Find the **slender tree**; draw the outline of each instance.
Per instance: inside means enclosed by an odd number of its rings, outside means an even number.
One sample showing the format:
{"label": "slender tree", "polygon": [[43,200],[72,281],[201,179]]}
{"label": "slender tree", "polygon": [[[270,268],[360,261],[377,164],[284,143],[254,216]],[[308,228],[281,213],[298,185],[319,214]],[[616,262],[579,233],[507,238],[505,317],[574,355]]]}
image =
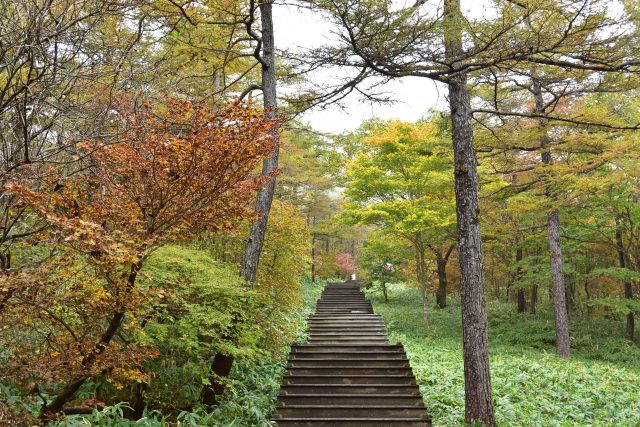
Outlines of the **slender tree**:
{"label": "slender tree", "polygon": [[[261,215],[252,225],[249,235],[242,264],[242,274],[247,283],[255,283],[261,254],[268,223],[271,206],[275,192],[276,182],[275,173],[278,167],[279,149],[279,129],[275,126],[271,133],[272,138],[276,144],[270,156],[264,160],[262,168],[262,175],[269,178],[268,182],[258,191],[255,208]],[[260,88],[263,94],[263,104],[266,118],[271,121],[277,121],[278,112],[277,107],[276,74],[275,47],[273,18],[272,14],[273,0],[260,0],[259,5],[262,28],[261,36],[254,34],[249,24],[247,27],[249,32],[258,40],[258,45],[262,47],[256,49],[256,55],[261,65],[261,72],[262,80]]]}

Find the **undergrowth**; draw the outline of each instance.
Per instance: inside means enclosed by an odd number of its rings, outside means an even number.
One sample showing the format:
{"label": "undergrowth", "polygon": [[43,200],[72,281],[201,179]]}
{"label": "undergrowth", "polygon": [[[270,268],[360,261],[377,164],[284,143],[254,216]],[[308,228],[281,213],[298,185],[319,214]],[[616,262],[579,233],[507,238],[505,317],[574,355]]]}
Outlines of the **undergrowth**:
{"label": "undergrowth", "polygon": [[[51,425],[57,427],[78,427],[82,426],[103,427],[123,427],[138,426],[161,427],[195,427],[206,426],[229,427],[265,427],[274,425],[270,419],[275,408],[276,398],[285,367],[285,361],[276,359],[258,361],[237,359],[234,363],[223,401],[213,409],[198,405],[189,411],[173,412],[154,410],[146,411],[141,419],[135,420],[128,419],[126,415],[129,411],[128,403],[124,402],[95,411],[91,414],[73,415]],[[312,283],[308,280],[303,280],[301,289],[303,305],[296,313],[295,324],[304,325],[306,318],[315,310],[315,303],[323,289],[323,283]],[[7,387],[0,383],[0,416],[3,404],[8,404],[15,407],[24,406],[23,411],[34,416],[39,412],[36,404],[22,401]],[[295,333],[298,341],[304,341],[305,336],[304,328]],[[216,264],[210,264],[207,271],[215,276]],[[224,276],[228,269],[220,263],[220,273]],[[193,253],[189,260],[195,263],[197,253]]]}
{"label": "undergrowth", "polygon": [[[566,361],[555,356],[553,319],[547,307],[541,307],[538,315],[517,314],[514,305],[489,301],[488,306],[491,373],[498,426],[537,426],[640,426],[640,348],[624,339],[624,324],[619,321],[607,319],[582,319],[576,315],[571,324],[572,358]],[[382,314],[390,332],[391,342],[399,341],[404,344],[426,404],[433,418],[435,426],[464,425],[464,388],[460,309],[459,302],[452,300],[446,309],[436,309],[433,303],[430,308],[430,327],[426,333],[422,325],[422,311],[418,290],[394,284],[389,291],[389,303],[385,304],[380,293],[370,293],[376,313]]]}

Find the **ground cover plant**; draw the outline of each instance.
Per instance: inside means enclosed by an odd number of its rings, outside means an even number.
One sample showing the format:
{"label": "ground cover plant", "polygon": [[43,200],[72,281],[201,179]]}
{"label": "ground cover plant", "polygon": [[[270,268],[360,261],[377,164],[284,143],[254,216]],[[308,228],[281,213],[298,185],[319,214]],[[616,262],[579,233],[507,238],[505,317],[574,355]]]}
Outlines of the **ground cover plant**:
{"label": "ground cover plant", "polygon": [[[490,356],[496,404],[496,414],[498,425],[517,426],[633,426],[640,424],[640,348],[628,343],[619,327],[620,320],[606,319],[591,322],[584,319],[572,319],[574,357],[569,361],[560,360],[554,355],[553,330],[553,317],[546,315],[520,314],[502,302],[490,302],[488,315],[490,327]],[[434,419],[434,425],[441,426],[464,425],[464,394],[462,371],[462,350],[460,342],[460,305],[454,298],[446,309],[434,310],[431,317],[432,328],[426,333],[422,326],[420,297],[417,289],[400,284],[390,285],[389,303],[383,303],[383,296],[378,292],[370,293],[376,312],[382,314],[393,342],[397,340],[404,344],[422,393],[424,401]]]}

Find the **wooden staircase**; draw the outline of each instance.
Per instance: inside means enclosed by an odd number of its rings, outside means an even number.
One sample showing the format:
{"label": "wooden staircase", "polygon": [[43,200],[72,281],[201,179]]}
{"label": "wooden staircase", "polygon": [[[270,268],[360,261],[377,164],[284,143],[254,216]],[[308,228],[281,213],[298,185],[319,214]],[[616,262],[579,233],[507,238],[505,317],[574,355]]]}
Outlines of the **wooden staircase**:
{"label": "wooden staircase", "polygon": [[280,427],[384,427],[388,426],[427,427],[431,424],[403,347],[399,344],[389,345],[386,329],[380,315],[373,314],[371,303],[364,296],[356,282],[342,283],[329,283],[318,301],[316,313],[309,318],[309,338],[307,343],[292,347],[279,395],[274,419]]}

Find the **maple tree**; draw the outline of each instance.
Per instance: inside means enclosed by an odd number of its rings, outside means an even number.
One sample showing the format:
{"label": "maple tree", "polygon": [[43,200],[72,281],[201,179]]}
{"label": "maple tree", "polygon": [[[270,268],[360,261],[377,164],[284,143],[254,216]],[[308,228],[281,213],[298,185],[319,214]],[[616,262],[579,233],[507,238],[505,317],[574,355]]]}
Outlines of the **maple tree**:
{"label": "maple tree", "polygon": [[[42,414],[45,418],[60,411],[87,379],[102,373],[123,373],[135,376],[137,363],[154,352],[151,346],[136,344],[119,335],[124,330],[137,331],[139,321],[136,310],[141,299],[146,298],[137,285],[139,273],[149,255],[162,244],[190,238],[200,231],[232,229],[238,219],[254,215],[248,203],[264,178],[252,178],[252,171],[274,148],[270,132],[276,122],[265,121],[261,113],[245,105],[234,105],[215,111],[199,104],[169,98],[140,106],[123,97],[114,115],[116,123],[111,137],[77,143],[77,151],[86,163],[86,169],[65,179],[52,171],[50,182],[37,192],[20,182],[10,182],[4,187],[50,225],[40,238],[66,261],[52,270],[42,267],[25,274],[3,276],[3,292],[11,293],[1,318],[5,328],[25,328],[43,339],[17,345],[13,350],[23,369],[17,371],[57,397],[43,405]],[[40,321],[28,320],[34,307],[39,309]],[[53,336],[39,333],[42,328],[51,329]],[[52,366],[64,369],[51,370]]]}
{"label": "maple tree", "polygon": [[455,223],[452,174],[453,163],[444,134],[443,123],[434,120],[433,122],[421,122],[414,125],[397,121],[382,124],[365,138],[359,154],[346,166],[347,187],[345,191],[348,201],[345,205],[345,216],[354,223],[379,225],[383,230],[408,242],[414,248],[415,269],[417,281],[426,296],[428,285],[428,252],[432,253],[438,265],[440,303],[444,307],[447,283],[446,264],[454,247]]}

